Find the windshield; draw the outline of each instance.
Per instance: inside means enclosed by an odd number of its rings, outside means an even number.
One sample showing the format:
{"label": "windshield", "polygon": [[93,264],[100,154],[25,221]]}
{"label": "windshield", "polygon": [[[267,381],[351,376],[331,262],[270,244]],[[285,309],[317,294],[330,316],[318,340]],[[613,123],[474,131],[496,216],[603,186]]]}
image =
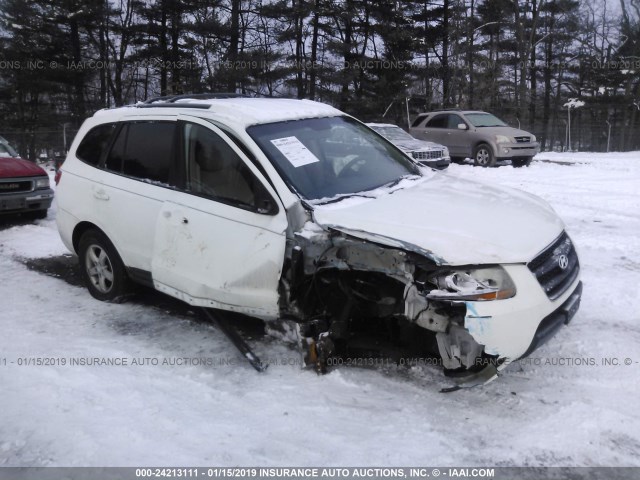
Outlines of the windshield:
{"label": "windshield", "polygon": [[487,113],[468,113],[464,116],[476,127],[496,127],[509,126],[494,115]]}
{"label": "windshield", "polygon": [[0,157],[17,157],[19,156],[17,152],[8,144],[2,143],[0,143]]}
{"label": "windshield", "polygon": [[410,175],[419,175],[419,170],[406,155],[363,125],[348,117],[339,116],[290,121],[249,127],[247,131],[260,147],[288,184],[305,199],[312,200],[322,199],[368,191],[399,180]]}

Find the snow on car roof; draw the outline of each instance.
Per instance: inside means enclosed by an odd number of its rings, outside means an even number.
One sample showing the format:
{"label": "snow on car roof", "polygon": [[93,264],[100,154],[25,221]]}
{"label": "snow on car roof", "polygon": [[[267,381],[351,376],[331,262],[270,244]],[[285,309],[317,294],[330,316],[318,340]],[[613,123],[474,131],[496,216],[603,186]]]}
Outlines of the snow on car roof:
{"label": "snow on car roof", "polygon": [[[123,107],[117,109],[101,110],[94,115],[114,115],[119,116],[123,113],[130,115],[157,115],[160,109],[153,106],[162,107],[162,112],[167,114],[188,112],[199,116],[203,114],[208,117],[224,118],[246,126],[258,124],[273,123],[282,121],[343,115],[341,111],[329,105],[309,100],[274,98],[240,98],[192,99],[184,98],[171,103],[156,102],[152,104],[140,104]],[[186,105],[198,105],[205,108],[196,109],[188,107]]]}

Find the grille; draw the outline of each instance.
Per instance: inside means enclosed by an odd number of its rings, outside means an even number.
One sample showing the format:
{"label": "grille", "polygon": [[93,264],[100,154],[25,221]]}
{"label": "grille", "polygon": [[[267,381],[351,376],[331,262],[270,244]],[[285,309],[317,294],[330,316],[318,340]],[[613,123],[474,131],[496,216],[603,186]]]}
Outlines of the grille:
{"label": "grille", "polygon": [[564,293],[571,285],[577,277],[579,272],[579,263],[576,251],[569,236],[564,231],[563,234],[533,260],[528,264],[528,268],[534,274],[547,295],[552,300],[556,299]]}
{"label": "grille", "polygon": [[445,155],[443,150],[432,150],[430,151],[415,151],[411,152],[414,159],[418,160],[422,160],[435,159],[441,158]]}
{"label": "grille", "polygon": [[0,194],[8,194],[22,192],[28,192],[33,190],[33,186],[32,181],[16,180],[2,180],[0,183]]}
{"label": "grille", "polygon": [[518,137],[514,137],[517,143],[529,143],[531,138],[530,136],[516,136]]}

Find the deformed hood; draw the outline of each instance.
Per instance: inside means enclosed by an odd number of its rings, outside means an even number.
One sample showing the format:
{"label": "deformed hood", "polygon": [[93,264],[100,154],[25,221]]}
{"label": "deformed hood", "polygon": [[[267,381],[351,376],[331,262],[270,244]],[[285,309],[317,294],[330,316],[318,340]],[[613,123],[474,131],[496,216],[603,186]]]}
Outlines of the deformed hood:
{"label": "deformed hood", "polygon": [[453,176],[434,172],[430,177],[412,182],[405,188],[392,191],[379,190],[373,198],[352,197],[330,204],[315,206],[314,213],[315,222],[326,228],[333,228],[356,237],[428,254],[438,263],[453,265],[470,265],[500,263],[527,263],[560,235],[564,227],[563,222],[545,201],[533,195],[518,190],[461,179]]}

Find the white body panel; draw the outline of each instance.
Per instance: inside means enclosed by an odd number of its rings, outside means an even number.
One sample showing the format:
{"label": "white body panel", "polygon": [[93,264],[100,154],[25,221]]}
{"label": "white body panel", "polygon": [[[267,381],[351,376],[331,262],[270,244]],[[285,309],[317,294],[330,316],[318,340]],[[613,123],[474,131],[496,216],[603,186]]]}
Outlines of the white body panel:
{"label": "white body panel", "polygon": [[580,279],[576,279],[570,287],[560,297],[553,301],[548,298],[533,275],[525,265],[506,265],[505,269],[517,286],[518,292],[515,297],[499,301],[465,302],[467,309],[464,326],[479,344],[484,345],[486,353],[508,359],[512,361],[521,357],[527,350],[542,319],[549,315],[563,304],[574,291]]}
{"label": "white body panel", "polygon": [[385,237],[418,247],[423,251],[431,252],[440,264],[459,265],[527,262],[561,234],[563,223],[551,208],[543,200],[523,192],[460,179],[440,173],[433,173],[430,178],[389,194],[382,193],[374,199],[354,198],[316,208],[314,215],[317,222],[324,226],[330,226],[362,238]]}
{"label": "white body panel", "polygon": [[277,317],[277,288],[283,262],[285,241],[283,216],[268,216],[238,209],[227,205],[176,191],[173,198],[181,203],[165,202],[157,219],[151,269],[155,287],[171,294],[164,286],[185,294],[178,297],[192,304],[205,305],[262,316]]}

